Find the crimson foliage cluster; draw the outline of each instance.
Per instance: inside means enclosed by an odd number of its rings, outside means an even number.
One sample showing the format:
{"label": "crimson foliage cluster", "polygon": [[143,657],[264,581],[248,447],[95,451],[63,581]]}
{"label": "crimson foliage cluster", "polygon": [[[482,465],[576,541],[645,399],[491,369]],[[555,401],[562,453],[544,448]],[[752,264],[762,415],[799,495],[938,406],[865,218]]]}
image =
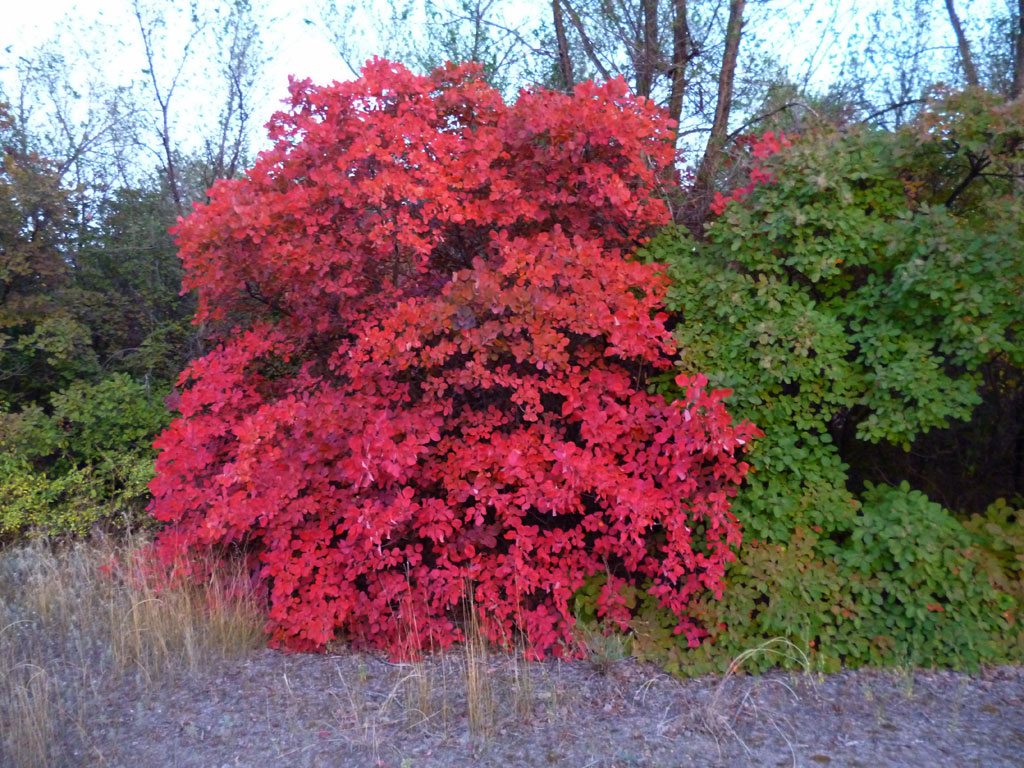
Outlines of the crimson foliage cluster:
{"label": "crimson foliage cluster", "polygon": [[631,619],[621,588],[643,588],[679,619],[676,631],[696,645],[704,630],[686,616],[693,595],[717,590],[741,533],[729,502],[746,471],[741,446],[758,432],[749,422],[735,426],[703,376],[679,377],[686,396],[671,404],[647,391],[647,376],[669,368],[676,348],[660,308],[666,283],[658,268],[626,257],[669,217],[654,191],[671,170],[670,123],[652,103],[629,96],[622,82],[580,85],[573,95],[529,91],[507,106],[474,68],[449,66],[424,77],[376,59],[357,81],[325,87],[293,82],[291,111],[276,115],[270,126],[274,143],[243,179],[218,182],[208,203],[179,224],[177,236],[187,271],[186,286],[199,292],[199,320],[216,329],[216,347],[181,374],[180,415],[160,438],[152,513],[167,524],[158,545],[169,558],[195,549],[241,545],[259,562],[259,580],[268,592],[271,642],[296,650],[321,649],[340,632],[354,643],[405,655],[460,640],[460,609],[472,598],[489,639],[502,644],[523,636],[533,657],[579,652],[569,600],[590,576],[604,575],[598,612],[622,628]]}

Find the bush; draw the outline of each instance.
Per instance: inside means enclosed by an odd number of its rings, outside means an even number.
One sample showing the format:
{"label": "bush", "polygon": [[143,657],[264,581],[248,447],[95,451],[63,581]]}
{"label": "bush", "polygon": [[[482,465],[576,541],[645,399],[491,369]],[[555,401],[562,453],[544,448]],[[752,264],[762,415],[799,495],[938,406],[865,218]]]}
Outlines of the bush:
{"label": "bush", "polygon": [[534,655],[577,651],[570,598],[589,575],[605,574],[597,612],[620,627],[630,620],[622,589],[642,588],[675,617],[673,629],[695,644],[701,635],[684,610],[693,596],[715,591],[740,535],[728,503],[746,469],[737,454],[756,430],[749,424],[733,427],[717,392],[707,392],[700,376],[679,379],[685,394],[675,406],[645,392],[648,373],[668,368],[674,348],[659,311],[664,283],[656,268],[624,259],[668,214],[651,192],[673,158],[668,124],[651,103],[630,98],[622,82],[580,85],[573,95],[527,91],[510,107],[470,67],[447,67],[423,77],[376,59],[356,82],[320,87],[292,84],[292,112],[275,116],[270,133],[277,143],[241,181],[221,182],[177,231],[189,286],[199,290],[199,320],[222,324],[217,348],[182,374],[181,415],[160,438],[152,512],[168,524],[159,545],[169,556],[191,548],[243,545],[258,557],[269,598],[272,641],[296,650],[322,648],[341,630],[355,643],[402,655],[460,640],[459,610],[471,596],[490,640],[504,644],[522,630]]}
{"label": "bush", "polygon": [[4,435],[0,451],[0,535],[9,536],[27,531],[51,535],[82,535],[98,524],[117,527],[145,524],[142,511],[149,499],[147,486],[153,475],[152,436],[168,423],[162,398],[153,394],[146,385],[124,374],[115,374],[96,383],[78,382],[51,397],[51,414],[35,405],[7,414],[0,413],[0,432]]}
{"label": "bush", "polygon": [[[824,130],[787,145],[772,135],[754,145],[754,183],[716,203],[721,216],[707,228],[707,241],[697,242],[681,231],[669,231],[652,242],[645,255],[667,265],[673,281],[666,304],[676,311],[681,370],[706,372],[713,386],[733,389],[732,410],[758,424],[766,434],[748,456],[754,467],[733,507],[747,534],[746,547],[725,577],[725,602],[694,604],[713,642],[695,652],[676,651],[673,640],[654,633],[646,648],[700,668],[727,665],[729,656],[777,635],[801,641],[824,668],[904,661],[960,667],[1002,659],[1013,640],[1001,637],[1017,609],[977,575],[981,549],[956,516],[894,477],[888,486],[869,482],[892,473],[895,465],[864,461],[883,444],[909,448],[925,433],[971,418],[987,371],[1018,371],[1024,362],[1022,319],[1024,208],[1012,188],[1024,145],[1022,104],[1002,105],[974,92],[935,105],[904,131],[893,134],[858,126],[841,133]],[[670,396],[676,387],[664,376],[659,390]],[[987,569],[997,587],[1002,577]],[[664,624],[654,615],[646,625]]]}
{"label": "bush", "polygon": [[877,664],[895,657],[912,663],[962,668],[1004,658],[998,641],[1009,627],[1003,613],[1015,605],[1011,596],[999,593],[978,571],[970,555],[976,539],[946,510],[903,482],[899,488],[869,485],[863,494],[863,506],[853,522],[850,539],[835,555],[841,573],[851,575],[851,590],[858,609],[849,634],[867,639],[867,660]]}

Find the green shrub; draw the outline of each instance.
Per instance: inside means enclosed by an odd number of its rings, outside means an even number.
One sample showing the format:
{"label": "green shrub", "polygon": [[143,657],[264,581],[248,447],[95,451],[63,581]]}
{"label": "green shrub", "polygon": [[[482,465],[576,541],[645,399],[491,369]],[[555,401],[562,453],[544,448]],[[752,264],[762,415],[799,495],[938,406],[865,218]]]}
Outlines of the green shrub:
{"label": "green shrub", "polygon": [[998,591],[979,571],[971,556],[978,540],[944,508],[903,483],[899,488],[869,485],[863,496],[863,506],[854,521],[849,541],[835,555],[841,571],[850,575],[851,590],[859,610],[851,630],[872,639],[867,660],[878,665],[895,657],[916,664],[975,669],[979,663],[1005,660],[999,641],[1010,629],[1004,613],[1014,608],[1014,597]]}
{"label": "green shrub", "polygon": [[77,462],[98,463],[113,454],[135,454],[148,451],[154,435],[167,424],[167,416],[162,397],[151,390],[147,385],[120,372],[96,383],[78,382],[52,396],[53,418],[64,433],[63,447],[67,456]]}
{"label": "green shrub", "polygon": [[1005,637],[1007,653],[1015,659],[1024,658],[1024,634],[1021,630],[1020,622],[1024,617],[1024,511],[1021,507],[1023,501],[1018,497],[1016,505],[1008,504],[1005,499],[998,499],[981,514],[972,515],[963,525],[975,537],[974,544],[968,554],[976,564],[976,572],[1003,593],[1013,598],[1015,604],[1003,614],[1012,627]]}
{"label": "green shrub", "polygon": [[146,522],[142,512],[148,499],[147,485],[153,475],[152,436],[166,425],[168,418],[160,396],[126,374],[115,374],[97,383],[77,382],[51,397],[52,413],[48,414],[36,405],[0,417],[0,536],[11,536],[27,531],[49,534],[83,535],[97,524],[134,526]]}
{"label": "green shrub", "polygon": [[[666,231],[640,256],[667,264],[682,371],[705,371],[713,386],[733,389],[729,411],[758,425],[766,434],[747,455],[754,469],[732,507],[746,531],[738,562],[729,567],[721,603],[709,597],[694,607],[711,636],[699,649],[683,648],[654,609],[634,629],[636,651],[683,673],[724,669],[732,657],[775,636],[791,640],[825,670],[844,665],[910,663],[961,668],[1008,658],[1019,649],[1019,631],[1011,628],[1019,598],[1021,561],[995,543],[1010,527],[1005,518],[967,524],[896,477],[875,485],[854,457],[870,454],[873,443],[910,447],[922,434],[972,417],[985,369],[1018,370],[1024,365],[1024,258],[1024,206],[1010,179],[1024,157],[1024,104],[1001,105],[975,92],[937,105],[906,130],[895,134],[860,127],[812,134],[761,162],[760,179],[772,178],[728,203],[700,242],[681,230]],[[659,389],[670,398],[678,394],[667,376]],[[979,156],[991,177],[975,174]]]}

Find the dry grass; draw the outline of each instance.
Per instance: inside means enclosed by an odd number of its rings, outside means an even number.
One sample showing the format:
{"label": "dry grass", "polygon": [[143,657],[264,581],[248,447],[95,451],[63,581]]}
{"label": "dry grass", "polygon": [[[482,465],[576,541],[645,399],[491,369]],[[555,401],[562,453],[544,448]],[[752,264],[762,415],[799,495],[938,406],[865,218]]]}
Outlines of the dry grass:
{"label": "dry grass", "polygon": [[793,643],[783,638],[773,638],[743,652],[732,661],[726,673],[716,686],[710,702],[704,709],[701,717],[704,728],[718,741],[720,750],[723,739],[734,739],[749,757],[753,754],[736,728],[737,719],[743,714],[749,719],[757,719],[775,731],[787,746],[794,768],[798,764],[797,755],[790,737],[790,729],[777,712],[761,703],[763,689],[767,686],[779,686],[796,701],[800,698],[789,684],[778,678],[765,679],[758,677],[746,678],[746,684],[741,686],[733,685],[749,659],[759,656],[779,657],[798,664],[803,670],[802,674],[805,680],[813,683],[810,661],[805,653]]}
{"label": "dry grass", "polygon": [[[223,662],[233,656],[249,661],[249,653],[265,644],[260,607],[247,595],[248,581],[243,570],[208,569],[213,575],[202,582],[174,582],[139,565],[144,542],[117,543],[102,539],[58,546],[39,540],[0,551],[0,766],[119,765],[124,756],[116,745],[139,714],[161,706],[169,689],[186,690],[237,666]],[[288,672],[276,681],[254,679],[242,685],[251,698],[254,684],[266,692],[251,701],[286,732],[301,732],[317,721],[317,739],[338,740],[393,760],[396,743],[445,742],[484,745],[513,738],[535,726],[563,728],[569,713],[589,700],[584,686],[563,680],[566,668],[559,662],[527,662],[524,637],[509,641],[510,650],[493,648],[488,643],[472,599],[462,610],[466,643],[415,662],[392,665],[378,658],[349,655],[332,681],[323,680],[324,698],[334,706],[309,708],[310,678],[293,685]],[[629,650],[595,634],[593,660],[598,679],[613,684],[611,671]],[[97,718],[105,718],[103,738],[98,737]],[[615,702],[627,695],[612,685]]]}
{"label": "dry grass", "polygon": [[[58,545],[41,539],[0,551],[0,765],[14,767],[106,763],[106,758],[91,736],[91,721],[109,700],[146,701],[166,682],[194,676],[226,658],[243,654],[264,645],[261,612],[247,591],[248,579],[241,569],[208,568],[213,575],[201,583],[175,581],[142,565],[145,540],[120,543],[101,538],[92,541]],[[398,675],[383,695],[366,691],[361,679],[343,680],[342,730],[361,733],[361,742],[379,747],[379,734],[391,729],[446,735],[462,729],[481,744],[497,733],[536,716],[538,700],[556,704],[561,693],[549,672],[532,671],[521,640],[511,652],[490,648],[472,600],[464,607],[466,642],[458,648],[394,667]]]}
{"label": "dry grass", "polygon": [[472,593],[470,589],[469,614],[465,647],[465,684],[468,720],[470,733],[485,738],[489,736],[494,726],[495,701],[488,665],[488,643],[480,625],[478,613],[472,599]]}
{"label": "dry grass", "polygon": [[[103,540],[55,548],[43,540],[0,552],[0,766],[45,766],[104,761],[89,744],[90,722],[96,703],[115,685],[145,695],[169,676],[191,673],[226,656],[249,651],[262,643],[262,620],[257,606],[242,588],[246,582],[241,571],[216,570],[202,585],[174,586],[141,567],[136,556],[145,542],[121,544]],[[103,567],[118,562],[123,566],[107,573]]]}

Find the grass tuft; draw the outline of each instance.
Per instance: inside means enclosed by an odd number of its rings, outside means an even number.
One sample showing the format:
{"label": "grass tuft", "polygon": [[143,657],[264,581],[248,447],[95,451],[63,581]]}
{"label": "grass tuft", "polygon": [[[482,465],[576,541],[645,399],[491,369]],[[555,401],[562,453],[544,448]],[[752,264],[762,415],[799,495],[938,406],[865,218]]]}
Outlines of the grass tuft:
{"label": "grass tuft", "polygon": [[103,538],[66,545],[39,539],[0,551],[0,764],[12,768],[66,764],[70,756],[88,755],[97,762],[104,760],[89,741],[89,724],[113,686],[143,696],[169,676],[190,673],[232,655],[245,653],[263,644],[261,612],[249,589],[246,574],[239,564],[198,563],[209,578],[198,584],[170,578],[175,569],[153,569],[144,556],[148,542],[134,539],[120,545]]}

